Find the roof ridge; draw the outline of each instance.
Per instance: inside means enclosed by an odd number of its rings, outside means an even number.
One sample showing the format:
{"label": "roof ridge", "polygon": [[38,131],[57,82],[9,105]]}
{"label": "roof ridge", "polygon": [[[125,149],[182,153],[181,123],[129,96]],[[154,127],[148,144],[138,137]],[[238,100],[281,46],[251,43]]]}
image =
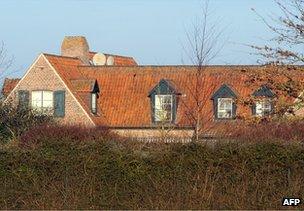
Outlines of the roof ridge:
{"label": "roof ridge", "polygon": [[42,53],[43,55],[57,57],[61,58],[65,58],[79,60],[77,57],[72,57],[59,55],[47,53]]}
{"label": "roof ridge", "polygon": [[[109,56],[113,56],[126,58],[133,59],[134,61],[134,57],[130,56],[126,56],[114,54],[109,53],[101,52],[102,53]],[[91,51],[88,53],[95,53],[95,54],[100,52]]]}
{"label": "roof ridge", "polygon": [[13,78],[5,77],[4,80],[20,80],[22,78]]}
{"label": "roof ridge", "polygon": [[94,81],[97,79],[83,78],[78,78],[74,79],[70,79],[70,81]]}
{"label": "roof ridge", "polygon": [[[96,65],[92,66],[88,65],[80,65],[77,67],[90,67],[101,68],[99,67],[106,68],[113,68],[128,67],[141,68],[158,67],[198,67],[198,65],[138,65],[134,66],[130,65],[131,66],[125,66],[121,65],[119,66],[115,65],[111,66],[103,65]],[[245,67],[267,67],[267,65],[206,65],[208,66],[203,66],[208,68],[211,67]],[[284,67],[283,65],[282,67]]]}

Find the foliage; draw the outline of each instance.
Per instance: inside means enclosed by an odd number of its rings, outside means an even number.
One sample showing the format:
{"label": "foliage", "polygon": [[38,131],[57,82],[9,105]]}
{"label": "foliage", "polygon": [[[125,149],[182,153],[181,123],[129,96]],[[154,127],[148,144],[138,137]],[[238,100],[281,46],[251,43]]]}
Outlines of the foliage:
{"label": "foliage", "polygon": [[19,141],[21,147],[37,147],[43,144],[51,142],[53,144],[59,144],[64,141],[71,142],[78,144],[82,142],[93,142],[101,139],[110,136],[114,138],[116,136],[105,127],[92,127],[88,128],[80,125],[72,126],[67,126],[51,124],[44,124],[42,125],[38,125],[33,127],[29,130],[23,133],[20,137]]}
{"label": "foliage", "polygon": [[282,118],[288,114],[295,116],[296,112],[303,107],[304,100],[304,96],[302,93],[304,89],[304,85],[303,80],[304,73],[302,67],[294,66],[288,66],[264,65],[266,66],[261,66],[255,70],[244,70],[244,75],[246,78],[244,85],[246,87],[257,87],[257,89],[263,86],[269,88],[274,95],[274,98],[260,97],[255,97],[251,94],[240,99],[239,98],[239,103],[245,106],[252,106],[256,101],[266,99],[270,100],[274,107],[272,114],[277,117]]}
{"label": "foliage", "polygon": [[52,117],[45,115],[38,115],[36,114],[31,110],[27,108],[13,106],[9,103],[6,104],[2,103],[0,105],[0,142],[7,142],[8,140],[15,139],[30,128],[36,125],[44,124],[53,122],[52,121]]}
{"label": "foliage", "polygon": [[257,122],[251,121],[253,122],[235,124],[233,128],[226,127],[226,134],[230,134],[230,138],[239,140],[247,142],[263,142],[266,140],[276,140],[286,142],[300,142],[304,143],[304,124],[303,120],[285,120],[275,121],[265,118],[256,120],[261,122]]}
{"label": "foliage", "polygon": [[[291,196],[303,198],[304,170],[304,147],[300,144],[292,143],[288,144],[266,140],[253,144],[244,144],[244,140],[237,142],[220,142],[208,145],[196,143],[182,144],[151,144],[134,142],[127,140],[119,140],[106,132],[92,130],[84,135],[75,128],[60,128],[50,127],[43,130],[35,129],[24,134],[21,138],[26,145],[22,144],[16,148],[0,149],[0,209],[7,209],[281,209],[281,201],[283,197]],[[36,142],[28,142],[29,138]]]}
{"label": "foliage", "polygon": [[[271,87],[274,92],[276,92],[277,96],[284,96],[283,100],[284,104],[277,104],[276,110],[278,115],[283,116],[286,112],[294,114],[294,107],[303,107],[304,97],[299,95],[303,90],[303,68],[300,66],[288,66],[291,65],[302,65],[304,62],[304,58],[303,53],[298,49],[303,49],[304,39],[304,0],[292,0],[288,1],[278,0],[274,0],[282,14],[276,17],[272,16],[267,17],[260,15],[254,8],[253,10],[270,31],[275,35],[270,41],[270,43],[263,46],[251,45],[249,46],[255,50],[256,54],[262,57],[262,63],[270,64],[274,67],[266,71],[262,71],[256,76],[252,77],[253,83],[257,83],[255,79],[261,80],[261,77],[265,79],[267,86]],[[280,81],[275,81],[274,78],[285,78]],[[293,103],[296,98],[297,103],[293,107]],[[293,73],[297,73],[298,77],[292,76]]]}

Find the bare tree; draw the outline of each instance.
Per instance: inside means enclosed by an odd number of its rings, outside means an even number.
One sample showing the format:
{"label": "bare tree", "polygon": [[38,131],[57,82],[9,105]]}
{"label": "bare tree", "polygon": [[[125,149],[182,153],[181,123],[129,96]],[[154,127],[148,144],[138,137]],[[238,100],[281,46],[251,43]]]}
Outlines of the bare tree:
{"label": "bare tree", "polygon": [[13,56],[8,56],[7,50],[6,50],[4,42],[2,41],[0,44],[0,74],[3,74],[5,70],[6,71],[12,64],[13,60]]}
{"label": "bare tree", "polygon": [[[273,66],[269,68],[266,68],[258,73],[254,74],[250,79],[254,84],[257,81],[266,81],[268,86],[272,88],[274,92],[276,92],[277,96],[283,96],[286,98],[291,98],[298,99],[295,101],[287,101],[285,100],[281,103],[277,103],[276,112],[279,116],[283,116],[286,112],[294,114],[296,108],[301,108],[304,101],[303,95],[300,95],[303,89],[303,84],[299,78],[295,76],[295,72],[301,72],[302,68],[298,66],[289,66],[292,65],[300,65],[304,64],[304,55],[302,52],[304,45],[304,0],[291,0],[287,1],[279,0],[275,0],[276,5],[278,6],[282,14],[276,17],[273,16],[265,17],[261,15],[254,9],[252,9],[261,19],[266,26],[275,35],[269,42],[275,44],[267,44],[263,46],[250,45],[250,47],[256,50],[256,54],[262,57],[262,63]],[[275,78],[280,78],[278,77],[285,78],[284,80],[275,80]]]}
{"label": "bare tree", "polygon": [[[206,104],[210,99],[210,95],[208,94],[208,90],[203,89],[208,89],[213,90],[217,84],[215,83],[208,83],[207,79],[206,68],[218,55],[223,46],[220,40],[224,30],[219,29],[218,25],[210,21],[210,13],[209,0],[205,0],[204,4],[202,9],[201,18],[193,24],[192,29],[186,32],[187,38],[187,44],[188,48],[184,47],[184,49],[191,62],[195,67],[194,75],[189,74],[189,83],[186,84],[190,97],[195,101],[191,105],[187,102],[181,101],[187,110],[187,116],[190,120],[192,124],[195,129],[194,134],[196,140],[198,140],[202,130],[207,128],[205,126],[209,123],[211,119],[206,119],[206,117],[211,115],[202,116],[202,112]],[[213,80],[217,81],[219,76],[214,76]]]}
{"label": "bare tree", "polygon": [[[261,15],[254,9],[252,9],[258,16],[267,27],[270,30],[274,33],[274,37],[269,41],[274,42],[278,45],[274,46],[269,45],[261,46],[252,45],[251,47],[257,50],[257,54],[262,56],[266,61],[267,63],[284,64],[304,64],[304,55],[302,51],[304,44],[304,0],[291,0],[285,1],[279,0],[275,0],[275,2],[279,8],[283,15],[276,17],[271,16],[267,18]],[[295,50],[299,48],[299,51]]]}

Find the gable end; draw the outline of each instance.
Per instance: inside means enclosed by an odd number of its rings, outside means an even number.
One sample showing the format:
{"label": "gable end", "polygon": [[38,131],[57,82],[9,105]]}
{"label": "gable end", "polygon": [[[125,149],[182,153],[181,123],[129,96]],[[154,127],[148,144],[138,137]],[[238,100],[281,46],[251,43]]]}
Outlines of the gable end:
{"label": "gable end", "polygon": [[251,95],[255,96],[253,97],[263,97],[274,98],[275,96],[275,95],[268,86],[264,85],[263,85]]}
{"label": "gable end", "polygon": [[224,84],[212,95],[211,99],[213,100],[219,98],[235,98],[233,99],[237,98],[237,96],[233,90],[232,92],[232,90],[228,85]]}
{"label": "gable end", "polygon": [[148,97],[152,96],[150,95],[161,94],[181,94],[179,93],[178,93],[176,89],[170,81],[165,79],[161,79],[159,83],[150,91]]}

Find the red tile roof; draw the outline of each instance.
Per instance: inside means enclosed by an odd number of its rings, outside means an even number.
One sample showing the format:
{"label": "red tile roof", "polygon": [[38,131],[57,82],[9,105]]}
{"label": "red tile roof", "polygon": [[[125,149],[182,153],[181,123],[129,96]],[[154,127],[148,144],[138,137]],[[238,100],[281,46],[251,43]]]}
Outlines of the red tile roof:
{"label": "red tile roof", "polygon": [[96,80],[82,79],[79,79],[75,80],[71,80],[72,86],[73,86],[73,90],[77,91],[78,92],[92,92],[94,87],[95,81]]}
{"label": "red tile roof", "polygon": [[[177,88],[180,93],[177,114],[177,125],[183,127],[191,126],[189,111],[194,109],[195,102],[193,92],[195,89],[195,79],[196,66],[129,66],[125,67],[119,66],[82,66],[78,59],[55,56],[46,54],[46,57],[79,100],[94,122],[98,125],[106,125],[112,127],[153,127],[151,116],[151,109],[150,100],[148,96],[150,91],[156,86],[161,79],[168,79],[172,85]],[[221,85],[226,84],[234,90],[240,99],[248,97],[265,82],[259,81],[254,83],[249,86],[246,82],[250,74],[268,67],[260,66],[208,66],[204,71],[204,76],[201,81],[200,91],[203,95],[200,95],[204,104],[201,114],[206,121],[213,118],[213,104],[211,98],[212,95]],[[97,116],[91,114],[89,107],[89,101],[88,82],[97,80],[100,90],[100,95],[98,102],[99,112]],[[238,106],[238,114],[247,114],[251,113],[250,107]],[[75,81],[86,81],[82,85],[75,87]],[[299,77],[303,80],[304,76],[303,74]],[[283,76],[280,80],[285,80]]]}
{"label": "red tile roof", "polygon": [[[177,123],[181,126],[190,126],[191,124],[187,111],[194,108],[194,100],[191,92],[194,88],[195,72],[195,67],[179,67],[169,66],[167,67],[159,67],[117,68],[97,67],[99,68],[83,67],[79,68],[81,72],[88,72],[87,77],[96,78],[101,89],[101,96],[99,102],[99,106],[102,112],[103,116],[95,119],[99,123],[106,124],[111,126],[120,127],[128,126],[129,127],[147,127],[151,126],[151,109],[150,100],[148,96],[149,92],[155,87],[161,79],[169,79],[182,94],[180,98],[181,103],[178,107]],[[206,77],[204,82],[201,87],[202,91],[206,93],[204,95],[206,103],[201,115],[210,117],[212,113],[212,106],[211,95],[224,83],[235,84],[240,82],[241,78],[231,70],[226,75],[223,69],[216,70],[212,69]],[[246,95],[252,92],[251,90],[242,86],[235,87],[238,94]],[[182,104],[187,104],[188,108]]]}
{"label": "red tile roof", "polygon": [[2,93],[4,97],[8,96],[9,93],[15,88],[17,84],[20,80],[21,79],[15,79],[5,78],[2,89]]}
{"label": "red tile roof", "polygon": [[45,58],[49,61],[52,66],[59,75],[66,85],[89,115],[90,115],[88,102],[81,96],[84,96],[78,92],[80,91],[76,88],[75,90],[75,80],[79,80],[87,79],[85,75],[84,75],[78,71],[78,67],[83,64],[81,60],[77,58],[70,57],[66,57],[48,54],[44,54]]}

